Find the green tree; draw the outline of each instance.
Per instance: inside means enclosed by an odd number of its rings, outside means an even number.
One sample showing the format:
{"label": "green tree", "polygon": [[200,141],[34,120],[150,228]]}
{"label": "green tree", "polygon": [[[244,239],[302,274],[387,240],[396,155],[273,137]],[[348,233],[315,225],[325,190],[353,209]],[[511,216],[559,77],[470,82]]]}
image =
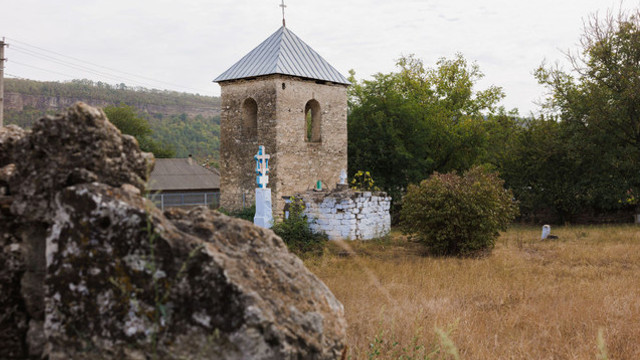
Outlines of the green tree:
{"label": "green tree", "polygon": [[152,132],[148,121],[138,115],[137,111],[134,107],[122,104],[118,106],[108,106],[103,109],[108,118],[122,133],[134,136],[136,139],[144,137],[150,136]]}
{"label": "green tree", "polygon": [[368,169],[379,186],[397,200],[409,184],[418,182],[436,171],[466,170],[477,161],[487,140],[483,125],[485,113],[494,113],[496,105],[504,96],[501,88],[493,86],[481,91],[474,91],[474,85],[484,76],[476,64],[470,64],[459,54],[453,59],[440,59],[434,68],[426,68],[422,61],[412,56],[403,57],[397,61],[399,71],[386,74],[378,73],[370,80],[357,81],[352,71],[350,79],[353,85],[349,91],[349,113],[348,120],[349,142],[348,152],[351,178],[358,169]]}
{"label": "green tree", "polygon": [[220,120],[219,116],[205,117],[198,115],[194,117],[186,117],[184,121],[182,115],[171,115],[156,119],[150,124],[153,131],[152,138],[158,142],[168,144],[175,149],[176,157],[186,157],[191,154],[200,163],[207,163],[216,162],[219,157],[219,153],[220,141],[219,140],[220,128],[219,124]]}
{"label": "green tree", "polygon": [[[508,154],[500,160],[499,172],[520,203],[521,213],[529,220],[542,220],[562,223],[573,220],[573,216],[585,209],[585,195],[584,190],[586,183],[581,177],[584,168],[581,164],[579,153],[575,152],[567,138],[567,134],[565,124],[554,119],[541,117],[536,119],[529,119],[518,129],[506,143]],[[536,214],[548,214],[546,218],[540,219],[535,218]]]}
{"label": "green tree", "polygon": [[629,12],[620,11],[617,15],[609,13],[603,17],[594,14],[586,22],[580,43],[581,49],[576,53],[567,53],[572,66],[569,72],[557,67],[548,67],[543,64],[536,73],[539,82],[547,87],[549,93],[545,105],[548,110],[557,114],[562,122],[563,141],[568,148],[568,154],[574,161],[575,169],[580,172],[580,179],[583,185],[580,191],[584,205],[600,211],[613,210],[622,207],[629,193],[638,193],[640,188],[640,103],[640,9]]}
{"label": "green tree", "polygon": [[136,109],[127,105],[122,104],[119,106],[108,106],[103,109],[108,118],[121,132],[135,137],[143,151],[152,152],[157,158],[163,158],[172,157],[174,153],[173,149],[168,146],[159,143],[151,139],[152,131],[150,126],[147,120],[137,114]]}

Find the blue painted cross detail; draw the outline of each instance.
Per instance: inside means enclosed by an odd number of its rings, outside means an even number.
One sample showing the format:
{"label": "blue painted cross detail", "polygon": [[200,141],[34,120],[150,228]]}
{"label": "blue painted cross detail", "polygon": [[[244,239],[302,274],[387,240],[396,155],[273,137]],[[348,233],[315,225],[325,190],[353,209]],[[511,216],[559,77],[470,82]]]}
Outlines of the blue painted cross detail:
{"label": "blue painted cross detail", "polygon": [[269,178],[268,179],[269,170],[269,166],[268,162],[269,162],[270,155],[265,153],[264,146],[260,145],[257,153],[254,158],[256,162],[256,170],[257,177],[256,181],[259,188],[266,188]]}

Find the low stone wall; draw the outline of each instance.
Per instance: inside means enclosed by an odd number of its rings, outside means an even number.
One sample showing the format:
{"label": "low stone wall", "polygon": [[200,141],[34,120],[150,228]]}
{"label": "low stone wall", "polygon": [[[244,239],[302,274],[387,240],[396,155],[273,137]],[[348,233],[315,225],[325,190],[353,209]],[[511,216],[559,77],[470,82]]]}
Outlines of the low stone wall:
{"label": "low stone wall", "polygon": [[310,225],[313,230],[326,233],[330,240],[347,239],[367,240],[383,236],[389,233],[391,222],[389,209],[391,198],[384,192],[356,191],[348,190],[336,190],[329,192],[325,191],[319,192],[309,191],[299,196],[303,199],[305,206],[305,213],[310,221]]}

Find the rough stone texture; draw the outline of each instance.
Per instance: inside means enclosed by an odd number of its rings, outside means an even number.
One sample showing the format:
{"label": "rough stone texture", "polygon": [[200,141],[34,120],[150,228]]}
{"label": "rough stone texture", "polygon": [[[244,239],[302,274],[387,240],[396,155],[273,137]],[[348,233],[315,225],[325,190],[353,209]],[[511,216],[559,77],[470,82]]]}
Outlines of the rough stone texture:
{"label": "rough stone texture", "polygon": [[102,112],[79,103],[65,115],[38,120],[32,132],[22,132],[13,128],[0,128],[0,180],[8,183],[0,202],[0,359],[45,358],[58,359],[332,359],[340,357],[344,350],[345,324],[342,306],[324,284],[306,269],[298,258],[288,252],[283,242],[269,230],[201,208],[189,211],[175,210],[162,213],[140,194],[152,157],[140,151],[134,139],[122,135],[107,121]]}
{"label": "rough stone texture", "polygon": [[[325,185],[338,183],[341,169],[347,169],[347,106],[346,85],[327,83],[281,75],[271,75],[253,79],[221,82],[222,111],[221,120],[221,206],[227,209],[239,209],[242,205],[242,194],[245,193],[245,203],[250,206],[254,200],[255,176],[253,156],[258,151],[258,145],[264,145],[267,153],[271,155],[269,186],[272,190],[272,201],[274,205],[274,215],[280,215],[284,206],[283,196],[290,196],[313,188],[318,179]],[[306,142],[305,104],[312,99],[320,103],[321,119],[320,142]],[[253,98],[258,104],[258,129],[256,138],[247,138],[243,130],[242,105],[247,98]]]}
{"label": "rough stone texture", "polygon": [[153,156],[149,153],[144,153],[139,150],[137,142],[132,136],[124,135],[109,121],[101,110],[82,104],[70,108],[66,114],[42,118],[35,122],[29,136],[25,136],[16,144],[12,155],[16,168],[16,176],[9,182],[10,192],[16,198],[11,212],[34,221],[40,221],[51,212],[50,206],[57,189],[75,184],[96,181],[115,186],[128,182],[144,191],[146,179],[153,165]]}
{"label": "rough stone texture", "polygon": [[20,241],[17,237],[12,235],[16,228],[15,224],[5,221],[9,212],[7,200],[4,196],[0,198],[0,323],[0,359],[21,359],[26,357],[28,352],[27,345],[24,340],[26,336],[29,324],[29,317],[20,290],[20,282],[25,270],[25,266],[22,256]]}
{"label": "rough stone texture", "polygon": [[2,167],[13,162],[9,155],[13,154],[13,150],[18,142],[25,137],[26,133],[23,129],[15,125],[9,125],[4,127],[2,132],[0,132],[0,167]]}
{"label": "rough stone texture", "polygon": [[387,235],[391,228],[390,207],[391,199],[385,192],[357,191],[346,189],[342,190],[316,192],[308,191],[303,194],[297,195],[305,202],[305,213],[310,222],[310,227],[315,231],[323,232],[328,235],[329,240],[351,239],[366,240],[381,237]]}
{"label": "rough stone texture", "polygon": [[29,349],[25,340],[29,327],[30,316],[27,309],[27,305],[22,295],[21,282],[25,275],[26,270],[25,257],[27,257],[27,247],[22,245],[21,235],[28,226],[12,221],[11,206],[14,198],[10,195],[9,182],[16,174],[16,165],[12,156],[17,146],[29,134],[15,125],[0,128],[0,272],[0,359],[22,359],[28,356]]}

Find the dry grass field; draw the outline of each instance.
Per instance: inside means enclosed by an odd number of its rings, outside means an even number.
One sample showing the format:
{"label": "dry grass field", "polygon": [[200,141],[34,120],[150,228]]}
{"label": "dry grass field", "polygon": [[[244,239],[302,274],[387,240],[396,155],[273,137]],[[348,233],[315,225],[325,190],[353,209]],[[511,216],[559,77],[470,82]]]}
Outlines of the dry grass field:
{"label": "dry grass field", "polygon": [[349,358],[357,359],[640,359],[640,226],[620,226],[579,227],[573,226],[552,228],[552,234],[560,236],[558,240],[540,241],[540,228],[515,227],[500,236],[492,255],[479,259],[435,258],[426,255],[419,244],[409,242],[396,232],[386,239],[330,245],[324,255],[304,260],[308,267],[324,281],[344,305],[348,324]]}

